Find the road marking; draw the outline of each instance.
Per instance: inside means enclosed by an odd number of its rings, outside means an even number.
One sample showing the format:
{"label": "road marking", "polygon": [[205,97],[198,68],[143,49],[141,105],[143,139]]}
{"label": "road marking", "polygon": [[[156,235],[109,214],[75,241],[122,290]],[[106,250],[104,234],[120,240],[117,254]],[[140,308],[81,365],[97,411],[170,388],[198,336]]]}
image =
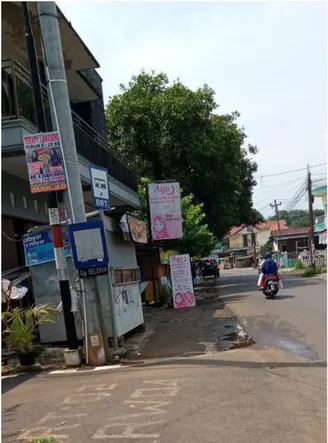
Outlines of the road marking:
{"label": "road marking", "polygon": [[160,385],[168,387],[176,387],[178,382],[179,381],[173,380],[157,380],[153,381],[143,381],[144,384],[151,384]]}
{"label": "road marking", "polygon": [[119,384],[113,384],[109,386],[105,384],[102,384],[98,385],[95,384],[91,385],[86,385],[81,387],[77,389],[77,392],[81,392],[87,389],[91,389],[97,391],[107,391],[115,389],[118,385]]}
{"label": "road marking", "polygon": [[134,406],[138,404],[141,405],[151,405],[144,408],[143,409],[147,411],[162,411],[160,412],[165,413],[167,412],[159,408],[162,406],[168,406],[171,402],[156,400],[127,400],[123,402],[131,405],[129,406],[136,407]]}
{"label": "road marking", "polygon": [[89,414],[84,413],[72,414],[63,414],[59,415],[55,412],[50,412],[52,413],[49,413],[44,417],[37,422],[41,424],[42,424],[49,420],[54,419],[58,420],[63,419],[61,420],[66,420],[70,418],[77,417],[84,417],[88,415]]}
{"label": "road marking", "polygon": [[176,396],[178,392],[178,388],[165,387],[163,388],[144,388],[136,389],[132,395],[129,397],[134,398],[146,397],[157,396]]}
{"label": "road marking", "polygon": [[[125,424],[119,423],[114,423],[106,425],[102,428],[96,432],[92,439],[121,439],[125,438],[136,439],[147,439],[152,438],[154,439],[159,438],[160,434],[141,434],[133,432],[137,429],[141,428],[153,426],[163,424],[166,422],[162,421],[158,421],[156,422],[134,423]],[[114,434],[110,433],[106,434],[106,432],[116,427],[120,427],[120,428],[124,427],[123,432],[119,434]]]}
{"label": "road marking", "polygon": [[65,404],[75,404],[83,402],[84,403],[90,403],[102,400],[104,398],[102,397],[107,397],[111,396],[111,393],[85,393],[83,394],[74,394],[66,398],[63,402]]}
{"label": "road marking", "polygon": [[20,435],[17,439],[18,440],[30,441],[32,439],[40,439],[51,436],[55,438],[60,440],[69,438],[69,436],[65,434],[61,435],[56,435],[52,432],[54,428],[41,427],[38,427],[27,430]]}

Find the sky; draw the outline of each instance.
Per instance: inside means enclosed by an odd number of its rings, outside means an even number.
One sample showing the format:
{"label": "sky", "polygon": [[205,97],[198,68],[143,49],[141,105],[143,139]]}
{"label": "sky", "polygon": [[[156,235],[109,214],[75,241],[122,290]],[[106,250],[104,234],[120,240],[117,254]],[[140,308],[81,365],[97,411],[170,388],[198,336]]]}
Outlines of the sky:
{"label": "sky", "polygon": [[[266,216],[274,215],[270,203],[275,199],[282,203],[280,209],[286,209],[305,179],[306,170],[269,177],[264,176],[292,170],[305,168],[310,163],[315,184],[326,178],[326,166],[312,167],[327,163],[327,125],[327,4],[321,1],[297,2],[203,2],[76,2],[71,0],[58,2],[59,7],[98,61],[101,67],[98,71],[103,79],[105,105],[109,96],[118,93],[120,83],[127,84],[132,75],[138,74],[142,69],[166,72],[171,80],[179,79],[189,87],[195,89],[206,83],[215,90],[220,113],[240,112],[239,124],[244,127],[248,137],[246,142],[257,145],[259,152],[254,158],[259,166],[256,176],[258,184],[254,191],[254,206]],[[303,196],[295,208],[306,208],[308,203]],[[322,208],[322,201],[316,201],[315,207]]]}

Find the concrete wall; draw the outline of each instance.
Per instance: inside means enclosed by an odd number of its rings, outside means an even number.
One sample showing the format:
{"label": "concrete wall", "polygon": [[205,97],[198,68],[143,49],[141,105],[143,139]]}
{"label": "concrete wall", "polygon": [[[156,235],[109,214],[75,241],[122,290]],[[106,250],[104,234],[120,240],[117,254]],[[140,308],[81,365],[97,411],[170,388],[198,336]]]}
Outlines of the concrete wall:
{"label": "concrete wall", "polygon": [[48,223],[48,217],[45,204],[46,202],[46,195],[42,193],[33,195],[30,191],[30,187],[28,182],[4,172],[2,172],[2,214],[5,215],[37,222]]}
{"label": "concrete wall", "polygon": [[239,234],[229,236],[229,245],[230,249],[239,249],[243,247],[243,236],[238,233]]}
{"label": "concrete wall", "polygon": [[269,230],[258,230],[256,234],[256,238],[258,246],[260,246],[260,247],[266,244],[268,241],[271,235],[271,231]]}

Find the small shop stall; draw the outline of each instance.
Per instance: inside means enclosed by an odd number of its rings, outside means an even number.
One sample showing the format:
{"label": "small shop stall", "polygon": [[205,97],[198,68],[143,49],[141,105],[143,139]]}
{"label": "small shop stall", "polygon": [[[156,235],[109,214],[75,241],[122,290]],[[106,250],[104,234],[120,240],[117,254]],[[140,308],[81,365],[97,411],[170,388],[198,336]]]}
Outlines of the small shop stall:
{"label": "small shop stall", "polygon": [[[104,215],[104,222],[109,258],[110,271],[112,275],[115,314],[117,327],[117,335],[120,337],[144,323],[140,291],[140,274],[137,262],[135,243],[131,236],[127,238],[120,222],[122,215],[122,208],[109,211],[110,216]],[[26,261],[32,278],[36,303],[50,303],[58,306],[61,300],[55,264],[50,227],[43,227],[34,229],[24,237]],[[40,326],[40,338],[42,343],[59,343],[66,342],[66,338],[63,315],[58,315],[56,323],[47,323]],[[109,298],[108,276],[98,276],[97,280],[99,289],[103,314],[108,335],[111,339],[112,331]],[[70,282],[74,289],[78,287],[78,276],[70,255],[70,247],[67,232],[64,231],[65,250]],[[76,303],[72,303],[75,314],[77,334],[79,339],[83,339],[82,314],[82,308],[78,298]]]}

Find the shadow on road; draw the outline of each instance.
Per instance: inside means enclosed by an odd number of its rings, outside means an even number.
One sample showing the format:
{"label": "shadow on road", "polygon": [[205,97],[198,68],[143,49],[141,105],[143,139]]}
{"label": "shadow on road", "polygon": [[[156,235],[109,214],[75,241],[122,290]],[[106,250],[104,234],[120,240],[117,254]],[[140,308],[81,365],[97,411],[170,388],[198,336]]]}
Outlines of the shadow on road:
{"label": "shadow on road", "polygon": [[35,373],[33,374],[24,374],[18,375],[14,377],[2,378],[2,394],[5,394],[12,389],[13,389],[20,385],[20,384],[25,382],[33,378],[38,374]]}
{"label": "shadow on road", "polygon": [[198,366],[230,367],[247,368],[257,369],[266,368],[291,368],[295,367],[302,368],[316,368],[327,367],[327,362],[322,361],[310,362],[264,362],[242,361],[230,361],[222,360],[206,359],[202,358],[196,359],[189,358],[187,359],[179,359],[169,360],[157,362],[151,362],[134,365],[132,366],[136,367],[140,367],[144,368],[148,367],[165,366],[175,365]]}

